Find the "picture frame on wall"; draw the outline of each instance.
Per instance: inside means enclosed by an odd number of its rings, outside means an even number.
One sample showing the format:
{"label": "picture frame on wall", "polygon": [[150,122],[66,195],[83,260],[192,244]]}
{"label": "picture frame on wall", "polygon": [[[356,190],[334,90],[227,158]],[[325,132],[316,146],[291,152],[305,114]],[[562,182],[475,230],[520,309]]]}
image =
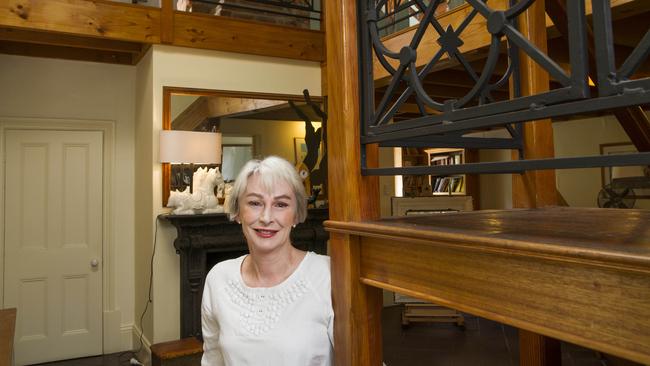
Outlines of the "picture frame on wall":
{"label": "picture frame on wall", "polygon": [[304,138],[300,137],[294,137],[294,153],[295,163],[296,165],[302,161],[306,157],[307,153],[307,146]]}
{"label": "picture frame on wall", "polygon": [[[601,178],[603,187],[612,183],[613,179],[637,176],[644,176],[643,166],[626,166],[624,167],[601,167]],[[601,155],[636,153],[638,152],[636,148],[632,143],[626,142],[602,144],[600,146],[600,151]]]}

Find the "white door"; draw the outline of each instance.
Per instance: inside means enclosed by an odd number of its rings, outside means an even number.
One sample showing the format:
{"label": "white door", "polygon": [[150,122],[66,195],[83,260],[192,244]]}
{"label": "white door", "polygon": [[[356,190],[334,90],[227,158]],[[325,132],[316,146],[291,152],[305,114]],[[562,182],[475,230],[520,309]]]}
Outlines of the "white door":
{"label": "white door", "polygon": [[5,288],[4,307],[17,307],[17,318],[15,344],[15,362],[19,365],[101,354],[102,350],[102,278],[101,263],[102,245],[103,137],[100,131],[6,130],[5,138]]}

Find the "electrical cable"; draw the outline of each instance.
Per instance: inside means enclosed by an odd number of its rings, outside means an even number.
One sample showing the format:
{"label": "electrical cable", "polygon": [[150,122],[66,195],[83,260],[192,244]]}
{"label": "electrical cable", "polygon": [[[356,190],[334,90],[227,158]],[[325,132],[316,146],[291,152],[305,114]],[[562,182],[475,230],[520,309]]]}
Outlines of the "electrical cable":
{"label": "electrical cable", "polygon": [[[157,217],[155,221],[155,227],[153,245],[150,266],[150,273],[148,289],[148,298],[142,313],[139,320],[140,331],[139,342],[140,343],[137,351],[130,350],[120,353],[118,357],[119,364],[131,365],[131,359],[135,358],[141,351],[143,347],[143,337],[144,333],[143,326],[143,320],[149,306],[149,304],[153,302],[152,297],[152,289],[154,266],[154,261],[156,250],[157,244],[157,240],[158,226],[159,218]],[[123,356],[129,354],[131,357],[127,359],[123,359]]]}

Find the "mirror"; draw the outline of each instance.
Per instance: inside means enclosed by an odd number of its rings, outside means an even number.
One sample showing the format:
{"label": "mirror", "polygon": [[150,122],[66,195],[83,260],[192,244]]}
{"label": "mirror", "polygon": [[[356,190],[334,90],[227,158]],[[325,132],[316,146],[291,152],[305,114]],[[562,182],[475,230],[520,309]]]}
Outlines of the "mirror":
{"label": "mirror", "polygon": [[234,180],[242,167],[248,160],[272,155],[283,157],[299,169],[308,170],[305,182],[308,195],[314,194],[314,198],[323,199],[326,182],[326,172],[318,169],[322,166],[326,166],[323,120],[324,98],[301,95],[291,95],[210,90],[170,87],[163,87],[163,129],[222,132],[222,164],[206,165],[174,164],[163,163],[163,179],[162,184],[163,206],[166,206],[171,190],[182,190],[189,185],[194,170],[200,167],[219,167],[226,182]]}

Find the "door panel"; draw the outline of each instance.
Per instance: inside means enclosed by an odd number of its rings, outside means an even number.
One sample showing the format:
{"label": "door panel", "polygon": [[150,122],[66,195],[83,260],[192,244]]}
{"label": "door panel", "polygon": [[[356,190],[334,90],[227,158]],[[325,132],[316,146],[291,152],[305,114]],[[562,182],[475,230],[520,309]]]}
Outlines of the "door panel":
{"label": "door panel", "polygon": [[[17,365],[102,354],[102,278],[101,265],[102,243],[102,171],[102,133],[98,131],[8,130],[5,135],[6,156],[5,175],[5,307],[18,307],[15,345]],[[94,267],[91,263],[94,259],[98,262]]]}

